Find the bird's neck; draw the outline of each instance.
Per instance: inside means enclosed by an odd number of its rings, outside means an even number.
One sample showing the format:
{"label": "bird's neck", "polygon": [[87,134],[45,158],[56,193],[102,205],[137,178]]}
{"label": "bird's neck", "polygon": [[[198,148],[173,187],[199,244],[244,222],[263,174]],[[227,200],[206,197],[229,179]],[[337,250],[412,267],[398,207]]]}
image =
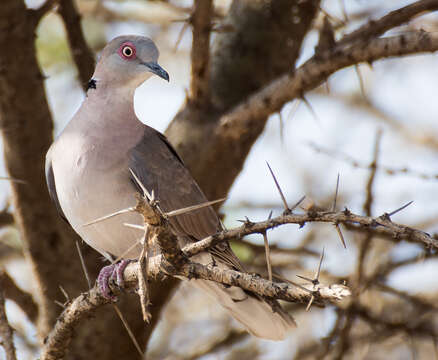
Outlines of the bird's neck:
{"label": "bird's neck", "polygon": [[106,83],[103,81],[96,80],[95,85],[88,89],[86,98],[82,106],[82,110],[94,115],[91,118],[87,117],[88,121],[94,124],[85,124],[87,127],[91,125],[95,128],[116,128],[136,128],[143,125],[138,119],[135,114],[134,107],[134,99],[135,87],[111,83]]}

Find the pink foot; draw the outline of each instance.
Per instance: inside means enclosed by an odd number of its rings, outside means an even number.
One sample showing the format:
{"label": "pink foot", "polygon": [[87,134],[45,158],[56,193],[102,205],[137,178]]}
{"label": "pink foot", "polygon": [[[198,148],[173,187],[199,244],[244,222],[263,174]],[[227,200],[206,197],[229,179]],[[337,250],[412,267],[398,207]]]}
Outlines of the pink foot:
{"label": "pink foot", "polygon": [[103,267],[99,273],[97,280],[98,286],[104,298],[109,299],[112,301],[116,301],[117,299],[112,293],[109,284],[109,280],[115,280],[117,286],[123,288],[124,284],[123,272],[126,267],[132,260],[122,260],[115,264],[110,265]]}

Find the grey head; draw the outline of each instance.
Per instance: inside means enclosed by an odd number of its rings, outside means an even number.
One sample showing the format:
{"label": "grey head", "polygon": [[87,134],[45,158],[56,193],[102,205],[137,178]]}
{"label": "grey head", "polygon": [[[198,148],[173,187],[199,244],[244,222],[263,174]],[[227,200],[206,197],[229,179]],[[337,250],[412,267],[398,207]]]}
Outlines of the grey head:
{"label": "grey head", "polygon": [[117,37],[107,44],[102,53],[96,67],[93,79],[99,82],[112,83],[121,86],[130,86],[137,87],[154,74],[168,81],[169,81],[169,74],[157,63],[159,55],[159,51],[153,41],[147,37],[131,35],[127,35]]}

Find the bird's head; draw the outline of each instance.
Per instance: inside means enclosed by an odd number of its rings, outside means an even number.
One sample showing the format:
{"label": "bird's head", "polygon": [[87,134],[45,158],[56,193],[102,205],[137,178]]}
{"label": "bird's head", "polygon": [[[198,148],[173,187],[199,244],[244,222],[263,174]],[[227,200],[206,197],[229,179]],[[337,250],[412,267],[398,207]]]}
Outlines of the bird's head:
{"label": "bird's head", "polygon": [[157,62],[160,53],[152,40],[146,37],[140,36],[128,35],[118,37],[109,42],[104,49],[97,64],[93,78],[98,81],[102,81],[107,83],[112,82],[122,85],[138,86],[154,74],[168,81],[169,81],[169,75]]}

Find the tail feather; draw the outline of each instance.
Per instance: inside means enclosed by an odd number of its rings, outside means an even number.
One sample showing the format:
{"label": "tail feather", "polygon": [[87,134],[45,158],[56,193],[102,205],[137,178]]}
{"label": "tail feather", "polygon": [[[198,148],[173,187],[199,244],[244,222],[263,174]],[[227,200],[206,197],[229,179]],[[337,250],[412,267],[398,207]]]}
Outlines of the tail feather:
{"label": "tail feather", "polygon": [[241,289],[237,287],[231,287],[227,288],[220,284],[204,280],[194,280],[193,283],[207,292],[226,309],[227,309],[234,318],[245,326],[249,333],[257,337],[272,340],[283,340],[292,329],[296,326],[295,322],[291,316],[285,312],[278,306],[275,312],[267,302],[247,294]]}

